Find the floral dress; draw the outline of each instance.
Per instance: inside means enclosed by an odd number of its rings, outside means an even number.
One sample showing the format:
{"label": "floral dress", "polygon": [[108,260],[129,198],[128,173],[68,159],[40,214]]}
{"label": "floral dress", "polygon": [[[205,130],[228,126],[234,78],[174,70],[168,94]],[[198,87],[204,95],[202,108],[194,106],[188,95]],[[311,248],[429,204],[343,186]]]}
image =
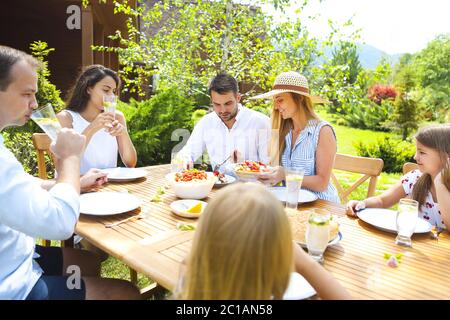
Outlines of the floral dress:
{"label": "floral dress", "polygon": [[[440,213],[438,203],[434,202],[431,192],[428,192],[424,205],[422,205],[419,211],[419,216],[434,226],[445,229],[445,226]],[[414,186],[422,174],[419,170],[413,170],[405,175],[401,178],[401,182],[404,190],[407,196],[411,195]]]}

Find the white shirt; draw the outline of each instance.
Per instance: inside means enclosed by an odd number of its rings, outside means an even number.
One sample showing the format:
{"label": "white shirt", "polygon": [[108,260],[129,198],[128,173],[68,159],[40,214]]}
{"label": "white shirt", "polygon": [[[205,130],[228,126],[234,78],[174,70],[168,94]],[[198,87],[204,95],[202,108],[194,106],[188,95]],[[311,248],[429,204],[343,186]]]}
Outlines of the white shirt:
{"label": "white shirt", "polygon": [[[117,167],[118,151],[118,145],[117,138],[112,136],[102,128],[92,136],[83,154],[80,165],[80,174],[82,175],[86,173],[89,169],[94,168],[101,169]],[[75,131],[81,134],[90,123],[78,113],[70,110],[66,110],[72,117],[72,126]]]}
{"label": "white shirt", "polygon": [[35,242],[34,238],[40,237],[46,239],[61,240],[69,238],[72,234],[79,216],[79,195],[71,185],[64,183],[58,183],[49,192],[40,187],[40,181],[25,172],[20,164],[14,156],[4,145],[2,136],[0,134],[0,299],[25,299],[43,272],[33,258]]}
{"label": "white shirt", "polygon": [[193,162],[196,160],[207,150],[209,156],[209,160],[212,167],[223,162],[235,149],[239,151],[245,160],[261,161],[265,163],[269,162],[268,147],[271,130],[270,120],[267,116],[259,112],[246,108],[239,104],[235,122],[230,130],[214,111],[204,116],[196,125],[186,145],[181,151],[182,154],[188,154]]}

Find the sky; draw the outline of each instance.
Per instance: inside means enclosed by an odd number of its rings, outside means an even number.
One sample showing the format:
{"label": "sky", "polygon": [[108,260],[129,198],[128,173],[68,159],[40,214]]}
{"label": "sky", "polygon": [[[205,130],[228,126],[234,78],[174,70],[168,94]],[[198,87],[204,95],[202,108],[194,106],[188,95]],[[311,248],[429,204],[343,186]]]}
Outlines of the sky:
{"label": "sky", "polygon": [[[309,32],[316,37],[322,38],[329,33],[328,18],[342,24],[354,15],[353,24],[355,28],[362,28],[361,37],[364,43],[374,46],[388,54],[407,53],[414,53],[426,47],[427,43],[433,39],[439,34],[450,33],[450,0],[326,0],[321,3],[317,0],[310,0],[306,9],[301,14],[302,18],[311,15],[320,14],[321,18],[306,23]],[[291,16],[295,15],[294,10],[286,10],[286,15]]]}

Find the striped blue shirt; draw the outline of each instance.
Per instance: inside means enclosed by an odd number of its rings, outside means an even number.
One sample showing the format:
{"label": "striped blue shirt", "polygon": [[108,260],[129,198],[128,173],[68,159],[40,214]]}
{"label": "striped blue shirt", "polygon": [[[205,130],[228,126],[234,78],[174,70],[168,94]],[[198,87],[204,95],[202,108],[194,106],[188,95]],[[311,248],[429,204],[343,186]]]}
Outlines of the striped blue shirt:
{"label": "striped blue shirt", "polygon": [[[292,130],[285,136],[285,149],[281,158],[282,167],[291,167],[302,168],[305,172],[305,176],[311,176],[316,175],[316,151],[318,144],[320,131],[323,126],[330,126],[334,133],[334,130],[329,123],[320,120],[316,120],[309,120],[307,125],[301,132],[297,139],[293,148],[292,149]],[[319,198],[333,202],[340,203],[337,191],[330,181],[326,190],[322,192],[318,192],[311,190],[310,191],[315,193]]]}

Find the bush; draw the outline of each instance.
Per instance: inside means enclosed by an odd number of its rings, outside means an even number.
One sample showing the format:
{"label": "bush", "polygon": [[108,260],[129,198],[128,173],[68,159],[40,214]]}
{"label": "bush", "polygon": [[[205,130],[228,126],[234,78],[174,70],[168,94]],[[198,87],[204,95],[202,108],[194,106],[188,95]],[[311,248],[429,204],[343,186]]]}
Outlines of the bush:
{"label": "bush", "polygon": [[[31,139],[32,133],[28,132],[14,132],[14,135],[4,130],[3,134],[5,145],[15,156],[21,163],[25,171],[30,174],[34,176],[38,176],[38,172],[37,157],[35,149],[33,145],[32,138]],[[45,157],[47,173],[47,178],[51,179],[54,175],[54,167],[50,158],[46,153]]]}
{"label": "bush", "polygon": [[402,167],[405,162],[414,162],[413,157],[415,153],[415,148],[414,144],[404,141],[387,137],[382,138],[384,139],[378,139],[377,142],[364,144],[361,140],[353,144],[359,156],[375,158],[380,158],[384,160],[384,164],[383,171],[391,173],[402,172]]}
{"label": "bush", "polygon": [[166,163],[170,162],[172,148],[180,142],[171,140],[172,134],[177,129],[186,129],[191,131],[192,127],[193,100],[182,96],[178,88],[172,87],[155,95],[151,99],[139,102],[133,99],[130,101],[130,105],[124,112],[126,117],[131,138],[137,151],[138,157],[138,166],[145,166]]}
{"label": "bush", "polygon": [[391,116],[393,108],[393,101],[389,100],[383,100],[379,106],[377,104],[367,99],[360,100],[354,100],[349,103],[345,103],[341,106],[346,110],[345,114],[332,114],[332,121],[338,125],[349,126],[354,128],[367,129],[378,131],[388,131],[388,129],[383,125]]}
{"label": "bush", "polygon": [[390,99],[395,99],[397,96],[397,92],[393,86],[377,84],[369,88],[368,94],[368,98],[375,103],[379,105],[381,104],[383,100]]}
{"label": "bush", "polygon": [[36,95],[36,98],[39,106],[43,106],[49,103],[55,108],[55,112],[59,112],[64,105],[64,103],[60,96],[61,92],[49,81],[50,73],[48,67],[48,63],[45,59],[51,52],[55,50],[54,48],[49,48],[46,42],[39,41],[35,41],[30,45],[30,49],[34,57],[41,61],[43,67],[38,70],[38,91]]}
{"label": "bush", "polygon": [[207,110],[203,109],[198,109],[194,111],[191,117],[191,119],[193,126],[195,126],[197,122],[201,120],[208,112]]}
{"label": "bush", "polygon": [[[43,131],[32,121],[28,121],[28,123],[20,127],[11,127],[3,130],[3,134],[5,141],[5,146],[9,148],[23,166],[26,172],[37,176],[38,170],[36,153],[32,141],[32,133]],[[60,96],[60,92],[49,80],[50,74],[45,59],[54,49],[48,47],[47,43],[40,41],[36,41],[29,45],[33,55],[42,62],[43,67],[38,70],[38,90],[36,97],[38,105],[42,106],[48,103],[52,104],[57,113],[63,107],[64,103]],[[50,178],[54,175],[50,158],[46,157],[46,161],[48,176]]]}

